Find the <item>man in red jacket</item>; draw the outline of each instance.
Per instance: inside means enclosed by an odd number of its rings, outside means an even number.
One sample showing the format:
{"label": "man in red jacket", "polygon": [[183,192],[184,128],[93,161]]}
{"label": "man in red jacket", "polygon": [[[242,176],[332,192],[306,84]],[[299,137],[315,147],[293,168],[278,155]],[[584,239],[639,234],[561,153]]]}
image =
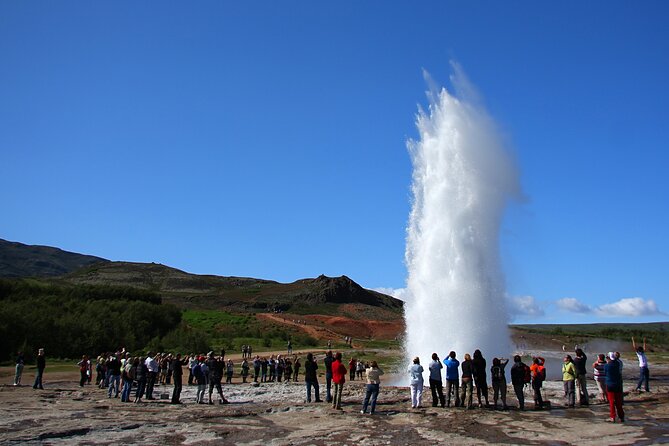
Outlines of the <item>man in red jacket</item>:
{"label": "man in red jacket", "polygon": [[341,404],[341,397],[346,374],[347,371],[345,367],[342,362],[342,354],[338,351],[335,356],[335,359],[332,364],[332,373],[334,385],[333,404],[332,408],[340,410],[342,409]]}

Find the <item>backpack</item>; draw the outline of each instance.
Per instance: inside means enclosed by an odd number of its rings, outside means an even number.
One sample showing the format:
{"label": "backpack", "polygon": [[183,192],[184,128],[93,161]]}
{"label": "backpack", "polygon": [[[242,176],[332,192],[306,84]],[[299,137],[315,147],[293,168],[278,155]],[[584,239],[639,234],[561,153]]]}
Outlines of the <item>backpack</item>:
{"label": "backpack", "polygon": [[545,381],[546,377],[546,370],[544,366],[540,366],[538,370],[537,377],[538,381],[541,382]]}
{"label": "backpack", "polygon": [[530,383],[532,379],[532,376],[530,367],[524,364],[523,365],[523,371],[524,373],[523,378],[523,382],[526,384]]}

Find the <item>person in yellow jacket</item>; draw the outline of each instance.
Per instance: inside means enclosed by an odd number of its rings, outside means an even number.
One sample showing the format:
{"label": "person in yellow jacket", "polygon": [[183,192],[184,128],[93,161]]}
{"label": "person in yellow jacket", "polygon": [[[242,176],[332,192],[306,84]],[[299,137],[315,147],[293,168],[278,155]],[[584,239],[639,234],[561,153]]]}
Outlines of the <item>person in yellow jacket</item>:
{"label": "person in yellow jacket", "polygon": [[575,405],[575,387],[576,369],[572,359],[571,355],[566,355],[562,366],[563,384],[564,388],[565,396],[567,400],[568,407],[573,408]]}

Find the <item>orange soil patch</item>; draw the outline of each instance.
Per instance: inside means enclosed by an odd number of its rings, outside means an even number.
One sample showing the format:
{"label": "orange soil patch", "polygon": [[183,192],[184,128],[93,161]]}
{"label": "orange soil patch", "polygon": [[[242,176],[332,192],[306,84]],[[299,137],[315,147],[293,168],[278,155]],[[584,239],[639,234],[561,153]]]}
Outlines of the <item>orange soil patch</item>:
{"label": "orange soil patch", "polygon": [[365,320],[358,320],[343,316],[311,315],[303,315],[260,313],[256,317],[298,329],[319,340],[347,336],[355,338],[388,340],[393,339],[402,334],[405,328],[403,319],[391,321]]}

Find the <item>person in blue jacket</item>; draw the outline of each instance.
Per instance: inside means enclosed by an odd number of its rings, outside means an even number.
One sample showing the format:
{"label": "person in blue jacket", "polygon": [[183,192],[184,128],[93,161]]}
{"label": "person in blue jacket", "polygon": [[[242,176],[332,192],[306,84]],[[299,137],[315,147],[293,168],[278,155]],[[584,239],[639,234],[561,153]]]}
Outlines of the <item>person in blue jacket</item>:
{"label": "person in blue jacket", "polygon": [[447,392],[447,406],[450,408],[451,396],[454,391],[455,397],[455,407],[460,407],[459,386],[459,370],[460,362],[456,358],[456,353],[452,350],[444,361],[443,361],[446,366]]}
{"label": "person in blue jacket", "polygon": [[621,422],[624,422],[625,418],[623,407],[623,382],[619,362],[614,352],[609,352],[607,363],[605,366],[607,395],[609,403],[610,414],[607,421],[611,422],[615,422],[616,418],[616,412]]}

